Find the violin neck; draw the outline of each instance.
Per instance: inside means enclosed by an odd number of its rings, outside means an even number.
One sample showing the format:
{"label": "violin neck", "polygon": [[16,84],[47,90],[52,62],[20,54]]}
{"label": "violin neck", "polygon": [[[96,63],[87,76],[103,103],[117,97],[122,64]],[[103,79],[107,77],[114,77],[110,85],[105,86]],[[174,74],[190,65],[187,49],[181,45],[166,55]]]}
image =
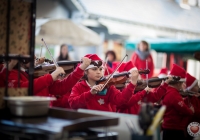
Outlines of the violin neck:
{"label": "violin neck", "polygon": [[126,76],[129,77],[130,72],[123,72],[115,74],[114,73],[113,78],[114,78],[122,76]]}
{"label": "violin neck", "polygon": [[159,81],[169,79],[167,77],[165,78],[152,78],[147,81],[149,82],[158,82]]}
{"label": "violin neck", "polygon": [[179,93],[180,91],[181,95],[186,96],[192,96],[196,93],[191,91],[185,90],[187,91],[180,90]]}

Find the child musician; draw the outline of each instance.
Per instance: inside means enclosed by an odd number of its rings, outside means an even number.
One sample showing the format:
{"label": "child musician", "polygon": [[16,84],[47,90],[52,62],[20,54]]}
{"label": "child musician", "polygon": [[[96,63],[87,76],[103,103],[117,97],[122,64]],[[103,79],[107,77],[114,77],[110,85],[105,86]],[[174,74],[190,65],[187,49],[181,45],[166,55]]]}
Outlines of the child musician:
{"label": "child musician", "polygon": [[[185,118],[189,120],[187,125],[192,122],[196,122],[200,123],[200,103],[198,98],[200,95],[198,92],[199,90],[198,84],[198,80],[194,77],[188,73],[186,75],[186,94],[188,94],[184,101],[185,101],[185,105],[186,104],[189,106],[193,106],[195,111],[193,116],[188,118]],[[188,133],[188,138],[186,139],[191,139],[191,140],[194,138],[190,136],[189,135]],[[185,131],[187,129],[186,127]]]}
{"label": "child musician", "polygon": [[[53,73],[49,74],[47,74],[38,78],[34,79],[34,95],[41,96],[58,95],[62,95],[68,92],[80,79],[84,74],[84,69],[90,64],[91,60],[87,58],[82,58],[83,63],[78,67],[69,75],[62,80],[58,80],[59,76],[59,74],[64,73],[64,71],[61,67],[57,67],[55,71]],[[28,87],[28,83],[29,83],[27,74],[24,69],[28,69],[29,65],[29,63],[26,63],[21,65],[20,78],[20,87]],[[12,70],[9,75],[9,87],[17,87],[18,76],[18,72],[15,68],[15,70]]]}
{"label": "child musician", "polygon": [[72,109],[77,109],[81,108],[88,109],[104,111],[113,111],[111,107],[110,108],[110,104],[117,105],[119,106],[127,102],[130,98],[137,82],[138,76],[139,75],[137,70],[132,70],[131,73],[131,83],[121,92],[114,87],[116,86],[111,86],[107,88],[103,89],[103,84],[96,85],[96,82],[103,76],[104,70],[102,65],[101,60],[96,54],[89,54],[85,56],[92,60],[96,62],[96,64],[92,64],[88,66],[85,70],[85,73],[86,79],[76,84],[73,88],[69,98],[69,103]]}
{"label": "child musician", "polygon": [[[69,91],[62,96],[57,96],[57,100],[52,102],[52,106],[57,107],[71,109],[71,108],[68,101],[69,97],[71,93],[71,90]],[[112,73],[111,68],[109,70],[109,67],[105,67],[105,71],[104,75],[108,75]],[[111,106],[112,109],[115,113],[116,111],[116,106],[112,105]]]}
{"label": "child musician", "polygon": [[179,139],[184,140],[185,138],[184,129],[185,131],[186,126],[185,117],[192,116],[194,113],[194,109],[191,105],[190,109],[184,102],[179,92],[179,90],[181,90],[183,86],[183,82],[185,81],[186,75],[186,71],[182,68],[179,66],[175,64],[174,63],[171,71],[170,74],[172,76],[178,76],[181,78],[179,82],[177,82],[169,83],[169,86],[167,87],[167,91],[163,99],[163,100],[162,104],[166,106],[166,110],[164,115],[163,118],[162,128],[163,130],[163,140],[175,140]]}

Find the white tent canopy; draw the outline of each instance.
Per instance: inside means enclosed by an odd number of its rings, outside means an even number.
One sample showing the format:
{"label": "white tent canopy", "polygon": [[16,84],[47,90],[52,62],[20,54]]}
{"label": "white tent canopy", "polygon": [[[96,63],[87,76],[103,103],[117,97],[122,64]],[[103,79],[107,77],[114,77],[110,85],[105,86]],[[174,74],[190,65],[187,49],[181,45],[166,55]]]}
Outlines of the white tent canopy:
{"label": "white tent canopy", "polygon": [[36,35],[36,44],[42,44],[41,40],[43,37],[47,44],[57,45],[65,43],[68,44],[75,46],[99,46],[101,42],[101,39],[99,35],[98,34],[82,25],[79,25],[75,23],[70,20],[64,19],[57,19],[46,22],[42,26],[41,24],[40,30],[38,35]]}

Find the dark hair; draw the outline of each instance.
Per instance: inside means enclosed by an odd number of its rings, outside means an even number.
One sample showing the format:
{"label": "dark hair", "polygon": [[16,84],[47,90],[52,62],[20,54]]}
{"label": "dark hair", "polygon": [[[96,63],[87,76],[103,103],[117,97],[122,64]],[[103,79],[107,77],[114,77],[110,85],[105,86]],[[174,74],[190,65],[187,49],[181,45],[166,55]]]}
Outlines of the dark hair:
{"label": "dark hair", "polygon": [[142,43],[147,46],[147,50],[146,50],[147,52],[150,48],[149,43],[147,41],[143,40],[142,39],[139,44],[138,42],[137,48],[139,49],[139,47],[140,43]]}
{"label": "dark hair", "polygon": [[69,60],[69,57],[68,52],[66,56],[67,57],[62,56],[62,48],[66,46],[67,47],[69,46],[66,44],[62,44],[60,47],[60,54],[58,58],[58,61],[65,60]]}
{"label": "dark hair", "polygon": [[[86,73],[84,73],[84,75],[81,79],[81,81],[84,80],[88,81],[88,78]],[[86,71],[87,71],[87,70],[86,69]]]}
{"label": "dark hair", "polygon": [[116,59],[116,55],[114,51],[110,50],[106,52],[105,59],[107,58],[108,54],[114,55],[113,56],[114,58],[114,62]]}

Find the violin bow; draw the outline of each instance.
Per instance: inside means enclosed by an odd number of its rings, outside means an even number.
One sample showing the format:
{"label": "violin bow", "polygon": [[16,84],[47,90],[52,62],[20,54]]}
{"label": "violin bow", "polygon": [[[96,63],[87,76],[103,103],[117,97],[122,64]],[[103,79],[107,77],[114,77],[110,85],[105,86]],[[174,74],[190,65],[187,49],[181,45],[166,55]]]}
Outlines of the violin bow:
{"label": "violin bow", "polygon": [[[108,59],[108,58],[107,56],[105,65],[108,75],[110,75],[107,65]],[[105,75],[105,72],[104,73]]]}
{"label": "violin bow", "polygon": [[[146,58],[146,69],[148,69],[148,60]],[[146,74],[146,79],[147,85],[148,87],[148,74]]]}
{"label": "violin bow", "polygon": [[42,55],[42,52],[43,44],[41,45],[40,54],[40,59]]}
{"label": "violin bow", "polygon": [[103,86],[102,90],[103,89],[105,88],[105,87],[108,83],[114,74],[119,68],[124,60],[128,55],[126,54],[119,64],[118,65],[117,67],[109,77]]}
{"label": "violin bow", "polygon": [[[56,61],[50,51],[43,38],[41,39],[49,53],[49,55],[50,55],[52,59],[54,64],[55,64],[56,68],[59,67],[58,63]],[[60,74],[61,77],[64,77],[66,75],[64,74]]]}

